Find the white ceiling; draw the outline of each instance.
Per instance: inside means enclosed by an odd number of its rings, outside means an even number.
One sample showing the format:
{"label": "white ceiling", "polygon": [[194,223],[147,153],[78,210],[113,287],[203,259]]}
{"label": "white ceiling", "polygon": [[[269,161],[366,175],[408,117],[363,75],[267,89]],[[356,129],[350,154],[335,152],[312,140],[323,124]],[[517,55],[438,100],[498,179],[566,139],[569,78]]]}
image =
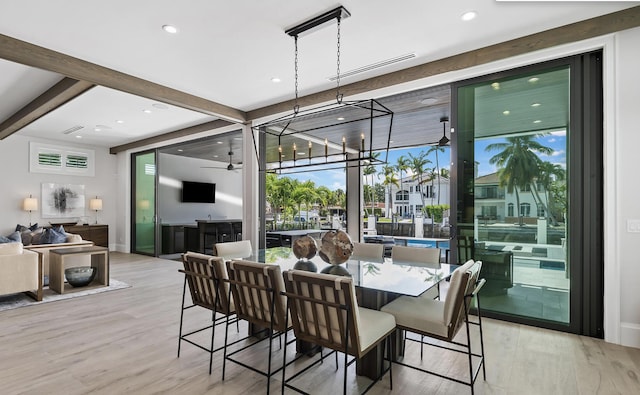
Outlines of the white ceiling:
{"label": "white ceiling", "polygon": [[[342,22],[341,53],[341,72],[409,53],[416,53],[415,59],[343,79],[345,84],[578,21],[636,6],[638,2],[515,2],[488,0],[453,0],[445,2],[418,0],[344,0],[339,3],[327,0],[239,0],[229,1],[113,0],[100,2],[81,0],[54,1],[46,0],[23,0],[3,3],[0,33],[245,111],[291,99],[294,91],[293,40],[284,30],[341,4],[352,14]],[[83,138],[83,143],[111,146],[213,119],[193,112],[172,107],[146,115],[141,108],[154,102],[104,88],[94,88],[60,109],[32,124],[19,133],[58,139],[60,132],[76,125],[93,128],[97,125],[108,125],[112,133]],[[335,87],[327,78],[336,74],[336,29],[334,23],[299,39],[299,85],[301,96]],[[0,121],[52,86],[61,76],[0,60]],[[478,11],[478,18],[464,23],[459,16],[470,10]],[[179,33],[171,36],[160,28],[165,24],[177,25]],[[121,125],[114,125],[115,120],[130,117]],[[280,77],[281,83],[271,83],[271,77]]]}

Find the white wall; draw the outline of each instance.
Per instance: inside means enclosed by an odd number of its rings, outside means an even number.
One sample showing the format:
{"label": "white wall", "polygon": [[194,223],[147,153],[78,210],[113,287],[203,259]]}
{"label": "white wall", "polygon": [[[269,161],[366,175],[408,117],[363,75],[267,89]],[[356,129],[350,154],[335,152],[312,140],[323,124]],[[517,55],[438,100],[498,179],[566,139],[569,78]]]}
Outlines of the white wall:
{"label": "white wall", "polygon": [[616,127],[615,156],[607,160],[605,166],[614,166],[617,170],[616,183],[611,185],[605,190],[605,194],[615,199],[617,210],[616,216],[618,220],[616,247],[618,262],[606,262],[613,265],[619,264],[620,285],[618,290],[620,302],[620,344],[640,347],[640,288],[638,284],[640,277],[640,253],[636,248],[640,243],[640,233],[627,233],[627,221],[631,219],[640,219],[640,206],[638,202],[640,195],[640,183],[637,178],[638,167],[635,161],[640,151],[640,74],[640,28],[620,32],[616,37],[615,60],[615,123]]}
{"label": "white wall", "polygon": [[88,210],[88,202],[91,197],[98,196],[103,199],[103,211],[98,212],[98,223],[110,225],[109,234],[110,248],[114,245],[116,238],[115,224],[116,220],[116,188],[117,184],[116,157],[110,154],[106,148],[69,144],[64,145],[94,150],[95,154],[95,175],[90,177],[37,173],[29,173],[29,142],[34,141],[59,146],[63,144],[58,141],[31,138],[13,134],[0,142],[0,155],[2,166],[2,191],[0,195],[1,220],[0,225],[0,235],[5,236],[15,229],[16,224],[29,224],[29,214],[22,210],[22,200],[30,194],[38,198],[38,210],[32,213],[32,223],[47,224],[51,219],[43,219],[41,208],[42,203],[41,188],[41,183],[48,182],[84,185],[85,195],[85,214],[91,222],[95,221],[95,212]]}
{"label": "white wall", "polygon": [[[195,224],[196,219],[207,219],[209,215],[214,219],[232,218],[237,219],[242,218],[242,193],[241,170],[229,171],[225,169],[203,168],[203,166],[226,166],[228,163],[216,162],[167,154],[160,154],[158,164],[160,183],[158,190],[158,212],[161,222],[165,224]],[[181,203],[181,183],[183,181],[190,181],[216,183],[216,203]]]}

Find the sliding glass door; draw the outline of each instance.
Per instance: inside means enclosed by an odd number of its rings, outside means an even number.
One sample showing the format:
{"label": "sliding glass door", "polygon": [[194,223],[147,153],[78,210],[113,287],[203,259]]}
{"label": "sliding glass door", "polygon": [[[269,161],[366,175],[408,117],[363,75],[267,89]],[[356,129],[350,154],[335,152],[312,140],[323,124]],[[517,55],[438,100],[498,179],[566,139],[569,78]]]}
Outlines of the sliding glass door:
{"label": "sliding glass door", "polygon": [[[595,336],[602,336],[602,277],[602,240],[602,155],[600,142],[602,137],[602,101],[600,53],[574,57],[458,83],[453,90],[455,140],[452,156],[456,159],[454,199],[457,203],[455,253],[459,262],[472,257],[483,261],[483,276],[488,281],[482,293],[483,310],[496,317]],[[586,297],[595,293],[599,298]]]}
{"label": "sliding glass door", "polygon": [[147,255],[155,256],[157,255],[156,206],[156,196],[157,192],[156,183],[156,176],[157,164],[155,151],[146,151],[148,152],[137,153],[132,155],[132,183],[131,216],[132,241],[131,252]]}

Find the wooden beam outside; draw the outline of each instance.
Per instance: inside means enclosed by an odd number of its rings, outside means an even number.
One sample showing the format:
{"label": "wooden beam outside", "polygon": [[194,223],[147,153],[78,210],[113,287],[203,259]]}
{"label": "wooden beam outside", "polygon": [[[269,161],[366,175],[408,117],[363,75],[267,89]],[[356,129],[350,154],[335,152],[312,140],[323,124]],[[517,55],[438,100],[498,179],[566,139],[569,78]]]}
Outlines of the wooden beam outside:
{"label": "wooden beam outside", "polygon": [[246,122],[246,113],[237,109],[196,96],[101,66],[39,46],[4,35],[0,34],[0,58],[45,70],[49,70],[74,79],[85,81],[154,100],[207,114],[235,122]]}
{"label": "wooden beam outside", "polygon": [[0,124],[0,140],[4,139],[46,114],[52,111],[90,89],[96,86],[89,82],[76,80],[71,78],[65,77],[52,87],[15,113],[1,123]]}
{"label": "wooden beam outside", "polygon": [[188,136],[195,134],[228,126],[235,124],[225,120],[216,120],[174,131],[125,144],[113,147],[110,148],[110,154],[116,154],[131,149],[153,144],[159,143],[173,139]]}
{"label": "wooden beam outside", "polygon": [[[582,21],[467,52],[383,75],[341,86],[341,92],[347,97],[444,73],[468,68],[547,48],[600,36],[640,26],[640,6]],[[294,104],[294,100],[290,100],[247,112],[247,119],[252,120],[287,111],[292,111]],[[336,90],[332,89],[298,98],[299,107],[310,106],[335,100]]]}

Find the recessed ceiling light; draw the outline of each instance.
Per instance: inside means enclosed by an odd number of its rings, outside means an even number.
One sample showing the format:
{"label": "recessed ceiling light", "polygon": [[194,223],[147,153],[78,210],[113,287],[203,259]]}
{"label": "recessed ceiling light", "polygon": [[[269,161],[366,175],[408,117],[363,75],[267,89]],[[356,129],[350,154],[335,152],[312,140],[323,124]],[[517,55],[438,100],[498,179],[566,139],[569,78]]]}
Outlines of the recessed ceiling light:
{"label": "recessed ceiling light", "polygon": [[100,132],[101,130],[103,130],[97,127],[93,129],[95,130],[93,131]]}
{"label": "recessed ceiling light", "polygon": [[300,152],[296,153],[301,156],[302,156],[306,155],[306,153],[302,152]]}
{"label": "recessed ceiling light", "polygon": [[125,123],[124,122],[123,120],[116,120],[116,123],[121,124]]}
{"label": "recessed ceiling light", "polygon": [[537,77],[533,77],[529,79],[528,82],[533,83],[535,83],[539,81],[539,78]]}
{"label": "recessed ceiling light", "polygon": [[219,144],[223,144],[223,142],[222,141],[218,141],[215,143]]}
{"label": "recessed ceiling light", "polygon": [[180,152],[183,152],[183,149],[179,149],[176,151]]}
{"label": "recessed ceiling light", "polygon": [[157,109],[165,110],[169,108],[167,105],[159,103],[156,103],[152,104],[152,106]]}
{"label": "recessed ceiling light", "polygon": [[243,137],[234,137],[234,140],[239,141],[243,140]]}
{"label": "recessed ceiling light", "polygon": [[337,119],[338,121],[342,121],[346,119],[343,117],[338,117]]}
{"label": "recessed ceiling light", "polygon": [[176,34],[178,32],[178,28],[172,25],[166,24],[167,25],[163,25],[162,28],[165,32],[172,34]]}
{"label": "recessed ceiling light", "polygon": [[469,11],[462,14],[461,19],[464,21],[468,21],[472,20],[477,17],[477,12],[475,11]]}
{"label": "recessed ceiling light", "polygon": [[272,77],[271,80],[273,83],[277,83],[281,82],[281,79],[277,77]]}
{"label": "recessed ceiling light", "polygon": [[153,113],[152,112],[152,111],[147,109],[144,109],[143,112],[147,114]]}
{"label": "recessed ceiling light", "polygon": [[543,121],[539,120],[536,120],[532,122],[536,124],[538,123],[541,123]]}
{"label": "recessed ceiling light", "polygon": [[420,103],[425,105],[429,105],[433,104],[437,102],[437,99],[436,99],[432,97],[428,97],[421,100]]}
{"label": "recessed ceiling light", "polygon": [[499,82],[495,82],[491,84],[491,87],[495,90],[499,90],[500,88],[500,84]]}
{"label": "recessed ceiling light", "polygon": [[83,137],[81,135],[77,135],[75,136],[77,139],[81,139]]}
{"label": "recessed ceiling light", "polygon": [[536,102],[536,103],[531,104],[532,107],[538,107],[542,104]]}
{"label": "recessed ceiling light", "polygon": [[213,158],[217,158],[220,156],[216,155],[213,155]]}
{"label": "recessed ceiling light", "polygon": [[510,111],[509,110],[505,110],[504,112],[503,110],[503,115],[509,115],[510,113]]}
{"label": "recessed ceiling light", "polygon": [[389,143],[394,143],[394,141],[393,140],[389,140]]}

